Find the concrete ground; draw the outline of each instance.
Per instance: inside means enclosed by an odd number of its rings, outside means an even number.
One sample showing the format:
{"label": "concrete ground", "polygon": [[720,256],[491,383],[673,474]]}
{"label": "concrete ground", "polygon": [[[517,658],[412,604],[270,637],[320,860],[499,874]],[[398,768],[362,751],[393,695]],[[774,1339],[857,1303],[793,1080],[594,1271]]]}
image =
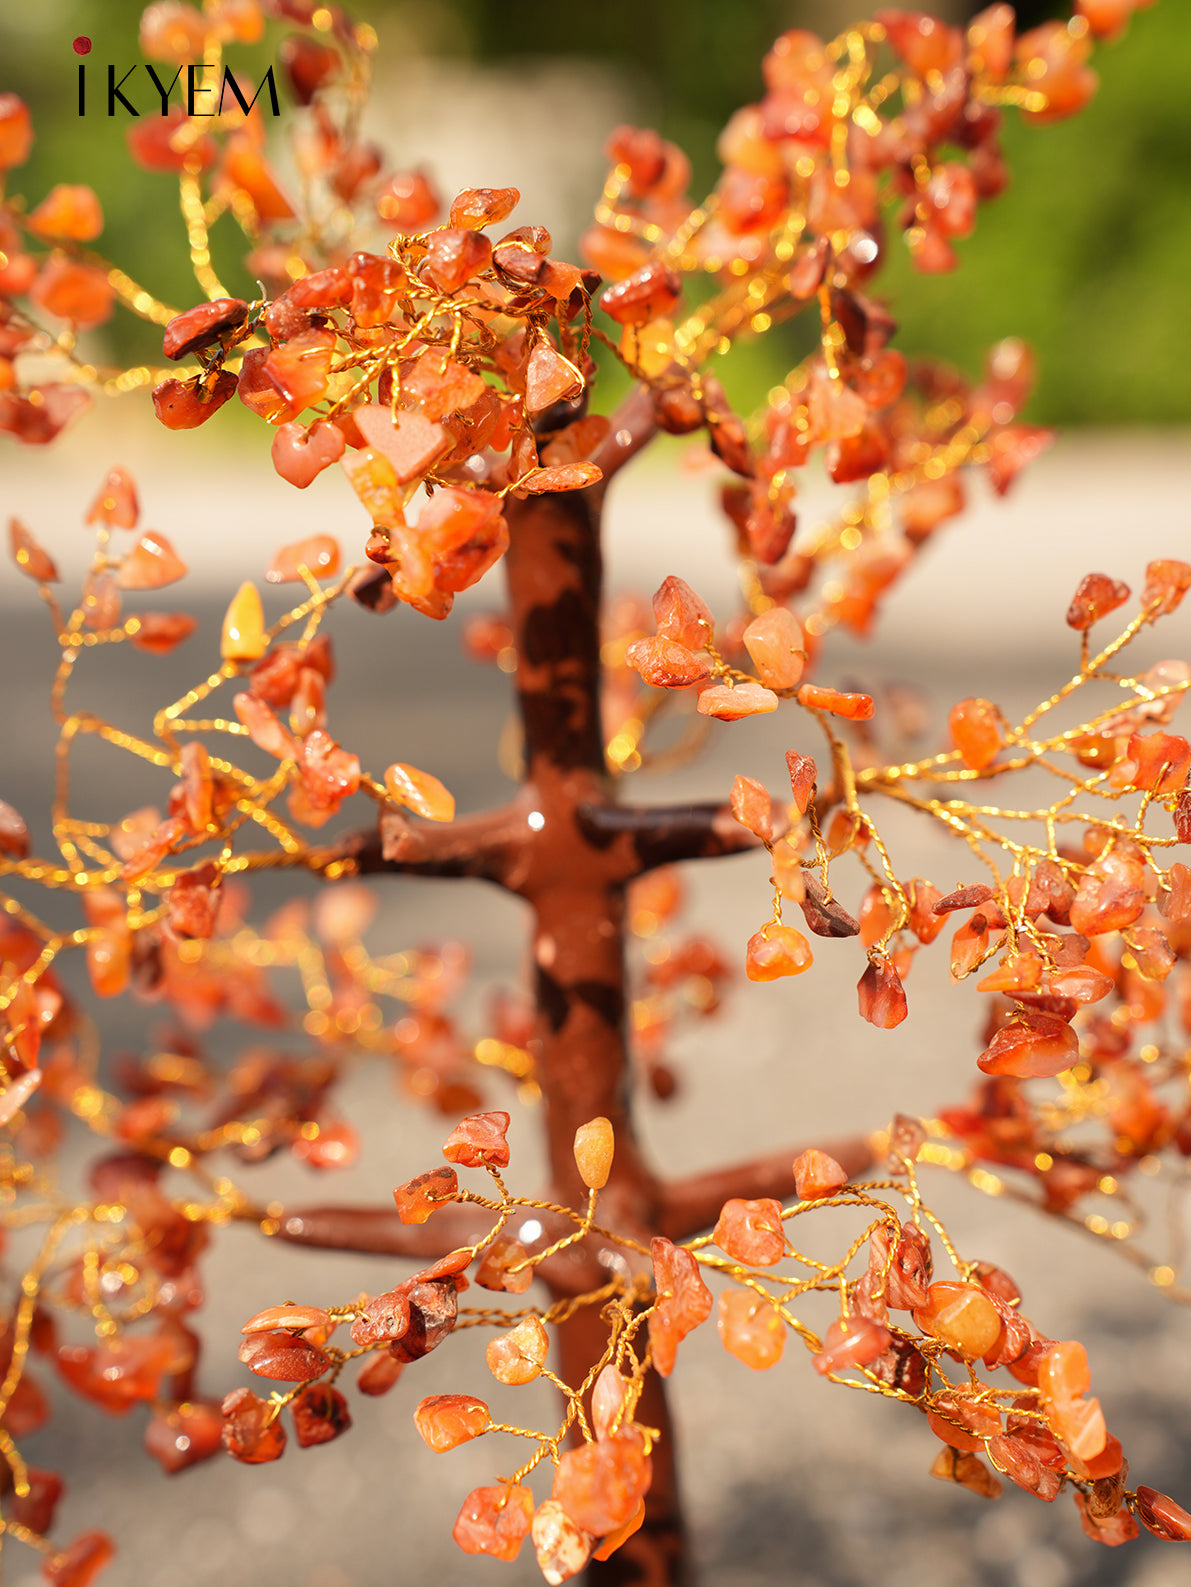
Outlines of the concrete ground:
{"label": "concrete ground", "polygon": [[[938,1445],[918,1416],[820,1382],[795,1347],[769,1376],[754,1375],[722,1351],[710,1324],[686,1341],[672,1385],[692,1527],[703,1580],[718,1587],[865,1587],[876,1579],[888,1587],[1174,1587],[1187,1579],[1186,1555],[1149,1539],[1111,1553],[1085,1541],[1069,1502],[1048,1509],[1014,1490],[993,1506],[926,1476]],[[517,1462],[510,1445],[485,1439],[440,1458],[427,1452],[412,1428],[411,1407],[429,1392],[488,1392],[489,1379],[474,1335],[419,1363],[385,1400],[353,1399],[354,1429],[338,1443],[253,1470],[219,1459],[167,1481],[140,1451],[140,1416],[114,1421],[63,1395],[50,1426],[27,1442],[33,1461],[62,1468],[68,1483],[61,1535],[101,1525],[119,1539],[111,1587],[399,1587],[418,1581],[539,1581],[529,1554],[503,1572],[457,1553],[448,1534],[462,1496]],[[935,735],[952,700],[982,692],[1015,714],[1071,674],[1075,648],[1061,618],[1078,576],[1099,569],[1139,585],[1149,556],[1188,554],[1191,453],[1186,436],[1083,436],[1061,443],[1002,505],[985,501],[930,548],[871,646],[838,643],[822,675],[906,679],[933,694]],[[814,973],[793,983],[734,987],[723,1014],[682,1037],[673,1054],[683,1085],[668,1106],[641,1097],[641,1131],[655,1158],[674,1174],[741,1157],[756,1147],[808,1141],[962,1098],[974,1079],[975,1000],[925,954],[909,985],[913,1018],[895,1032],[876,1032],[856,1019],[853,988],[861,965],[856,944],[821,942]],[[278,542],[333,527],[351,548],[364,536],[361,511],[329,480],[300,495],[275,480],[265,460],[223,455],[204,431],[186,441],[96,422],[70,454],[6,449],[0,508],[18,514],[75,576],[87,550],[79,518],[108,463],[122,461],[140,478],[146,525],[164,530],[193,565],[192,587],[153,605],[191,605],[203,619],[199,634],[169,662],[117,651],[97,657],[76,698],[135,728],[211,665],[223,601],[241,578],[260,575]],[[946,1179],[927,1185],[964,1253],[1003,1264],[1024,1289],[1027,1313],[1050,1334],[1087,1341],[1096,1389],[1140,1479],[1191,1503],[1190,1390],[1186,1369],[1191,1320],[1103,1247]],[[456,631],[403,610],[376,620],[350,609],[333,619],[342,673],[331,697],[331,728],[376,771],[397,758],[431,769],[473,810],[508,792],[493,763],[507,707],[507,680],[459,658]],[[282,1297],[328,1303],[395,1282],[393,1264],[283,1249],[240,1229],[221,1235],[207,1264],[204,1388],[219,1394],[247,1379],[235,1356],[240,1321]],[[724,531],[708,507],[708,477],[643,468],[617,485],[609,533],[610,583],[649,590],[670,571],[686,577],[724,614],[731,606]],[[7,564],[0,572],[0,794],[35,819],[48,800],[53,733],[45,698],[55,647],[33,590]],[[395,1103],[390,1077],[366,1066],[350,1082],[344,1101],[366,1137],[359,1168],[323,1179],[275,1163],[240,1178],[260,1198],[386,1202],[392,1185],[435,1163],[443,1125]],[[473,884],[389,881],[371,940],[379,949],[466,935],[475,946],[477,987],[517,977],[519,907]],[[723,797],[738,770],[781,788],[790,720],[784,714],[717,730],[701,765],[633,791],[640,798]],[[690,869],[690,922],[716,934],[734,960],[768,911],[764,861],[749,856]],[[899,872],[953,885],[972,879],[964,854],[902,819],[885,829]],[[79,763],[90,810],[123,811],[161,793],[114,754]],[[109,1053],[136,1041],[151,1020],[123,1007],[100,1010]],[[530,1117],[515,1124],[513,1184],[531,1193],[538,1183]],[[553,1416],[550,1400],[531,1387],[491,1398],[524,1425]],[[1180,614],[1153,640],[1153,656],[1188,654],[1188,619]],[[18,1548],[5,1551],[5,1583],[32,1587],[40,1578]],[[235,1033],[217,1027],[212,1047],[234,1052]],[[500,605],[496,578],[472,604]]]}

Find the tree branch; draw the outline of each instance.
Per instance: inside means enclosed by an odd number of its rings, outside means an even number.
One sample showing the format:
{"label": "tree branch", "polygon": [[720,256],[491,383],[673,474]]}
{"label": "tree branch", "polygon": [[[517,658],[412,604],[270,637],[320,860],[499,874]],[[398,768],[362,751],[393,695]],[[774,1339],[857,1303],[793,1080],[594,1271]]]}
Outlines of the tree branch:
{"label": "tree branch", "polygon": [[278,1225],[272,1237],[290,1243],[325,1249],[374,1255],[403,1257],[431,1262],[482,1237],[492,1225],[492,1216],[484,1209],[459,1204],[439,1208],[425,1225],[404,1225],[393,1207],[332,1206],[285,1209],[276,1221]]}
{"label": "tree branch", "polygon": [[640,451],[653,439],[658,430],[652,392],[648,386],[639,383],[628,394],[610,417],[610,430],[592,458],[603,472],[604,482],[593,489],[599,491]]}
{"label": "tree branch", "polygon": [[[792,1163],[803,1148],[796,1147],[664,1184],[660,1223],[663,1234],[676,1242],[691,1237],[715,1225],[724,1202],[732,1197],[749,1200],[767,1197],[785,1201],[796,1195]],[[862,1136],[815,1145],[837,1160],[852,1179],[865,1172],[874,1162],[867,1138]]]}
{"label": "tree branch", "polygon": [[510,856],[523,841],[525,814],[515,803],[445,823],[413,822],[398,810],[383,810],[377,828],[349,834],[319,856],[324,865],[346,860],[357,874],[395,873],[433,877],[475,877],[498,882],[507,868]]}
{"label": "tree branch", "polygon": [[627,834],[631,839],[636,858],[635,874],[680,861],[736,854],[760,849],[762,842],[733,818],[729,805],[708,803],[667,806],[637,806],[583,805],[576,812],[577,823],[597,841],[608,843]]}

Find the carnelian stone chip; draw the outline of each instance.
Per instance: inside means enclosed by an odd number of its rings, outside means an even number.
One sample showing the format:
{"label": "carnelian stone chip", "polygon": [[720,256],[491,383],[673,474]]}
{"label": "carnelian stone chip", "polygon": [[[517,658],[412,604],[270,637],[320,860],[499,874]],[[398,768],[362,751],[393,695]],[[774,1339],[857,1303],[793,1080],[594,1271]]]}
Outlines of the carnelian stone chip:
{"label": "carnelian stone chip", "polygon": [[894,964],[884,954],[873,954],[858,984],[859,1012],[864,1019],[880,1028],[889,1029],[901,1023],[907,1016],[908,1004],[901,978]]}
{"label": "carnelian stone chip", "polygon": [[806,663],[806,642],[799,620],[786,607],[775,606],[747,624],[742,636],[743,642],[757,670],[762,683],[775,690],[791,689],[799,683]]}
{"label": "carnelian stone chip", "polygon": [[1003,744],[999,709],[991,701],[972,697],[959,702],[952,708],[949,718],[951,738],[965,765],[974,770],[983,770],[991,764]]}
{"label": "carnelian stone chip", "polygon": [[758,780],[737,774],[730,795],[730,807],[736,820],[764,842],[773,838],[773,827],[771,802],[768,790]]}
{"label": "carnelian stone chip", "polygon": [[514,1561],[533,1521],[534,1504],[532,1490],[521,1484],[475,1488],[464,1501],[452,1532],[455,1542],[465,1553],[487,1555],[506,1562]]}
{"label": "carnelian stone chip", "polygon": [[696,1259],[690,1252],[662,1237],[655,1237],[650,1245],[658,1298],[648,1324],[655,1368],[663,1378],[672,1374],[678,1344],[710,1315],[713,1302],[712,1295],[700,1276]]}
{"label": "carnelian stone chip", "polygon": [[847,1183],[848,1175],[841,1165],[830,1155],[817,1149],[811,1148],[801,1153],[794,1163],[793,1170],[797,1194],[804,1201],[824,1198],[832,1195]]}
{"label": "carnelian stone chip", "polygon": [[223,1418],[217,1403],[201,1401],[182,1403],[158,1410],[146,1425],[144,1443],[147,1452],[153,1456],[167,1473],[173,1474],[213,1456],[222,1446]]}
{"label": "carnelian stone chip", "polygon": [[1001,1417],[995,1406],[975,1400],[964,1394],[945,1391],[933,1396],[927,1412],[928,1424],[937,1437],[951,1447],[964,1452],[977,1452],[983,1448],[986,1439],[999,1435],[1002,1431]]}
{"label": "carnelian stone chip", "polygon": [[674,308],[681,294],[681,278],[677,272],[662,262],[655,260],[606,289],[600,301],[601,307],[617,323],[624,326],[641,326]]}
{"label": "carnelian stone chip", "polygon": [[729,1256],[735,1260],[755,1266],[772,1266],[781,1260],[786,1250],[781,1203],[771,1198],[752,1200],[733,1198],[724,1203],[713,1234],[714,1242]]}
{"label": "carnelian stone chip", "polygon": [[539,1376],[548,1352],[549,1340],[545,1329],[536,1315],[524,1319],[508,1332],[492,1340],[486,1348],[486,1360],[490,1370],[500,1382],[513,1386],[519,1386],[532,1381]]}
{"label": "carnelian stone chip", "polygon": [[269,583],[301,582],[303,566],[314,578],[328,578],[338,572],[340,564],[340,551],[338,541],[330,535],[317,535],[284,547],[278,552],[265,576]]}
{"label": "carnelian stone chip", "polygon": [[1145,1526],[1156,1536],[1165,1540],[1191,1540],[1191,1514],[1166,1495],[1144,1485],[1139,1485],[1136,1491],[1137,1499],[1137,1515]]}
{"label": "carnelian stone chip", "polygon": [[753,981],[771,981],[781,977],[800,974],[809,968],[814,960],[806,938],[794,928],[770,923],[751,937],[746,948],[746,976]]}
{"label": "carnelian stone chip", "polygon": [[659,635],[695,651],[699,651],[713,634],[714,622],[709,607],[686,582],[672,574],[665,579],[652,598],[652,606]]}
{"label": "carnelian stone chip", "polygon": [[583,1531],[601,1536],[625,1524],[634,1514],[649,1488],[652,1472],[652,1465],[643,1434],[636,1429],[627,1429],[600,1441],[587,1443],[562,1455],[556,1469],[551,1496]]}
{"label": "carnelian stone chip", "polygon": [[29,577],[39,583],[58,582],[60,576],[53,560],[21,522],[14,517],[10,519],[9,528],[11,554],[18,568]]}
{"label": "carnelian stone chip", "polygon": [[118,527],[128,529],[135,527],[139,516],[139,501],[135,485],[130,475],[123,468],[115,467],[110,470],[84,518],[86,524],[101,524],[107,527]]}
{"label": "carnelian stone chip", "polygon": [[263,609],[259,593],[252,582],[245,581],[234,596],[225,614],[222,628],[220,648],[222,659],[240,664],[258,660],[264,653],[268,645]]}
{"label": "carnelian stone chip", "polygon": [[592,1553],[595,1539],[579,1527],[557,1501],[550,1499],[539,1506],[533,1517],[531,1533],[538,1565],[546,1582],[554,1587],[574,1577],[584,1568]]}
{"label": "carnelian stone chip", "polygon": [[865,1316],[852,1315],[837,1319],[828,1329],[821,1351],[812,1357],[812,1364],[817,1372],[823,1375],[869,1365],[883,1355],[890,1347],[893,1337],[884,1326]]}
{"label": "carnelian stone chip", "polygon": [[182,578],[187,573],[187,565],[177,554],[167,537],[155,531],[148,531],[141,535],[133,549],[122,559],[116,574],[116,584],[122,590],[141,590],[161,588]]}
{"label": "carnelian stone chip", "polygon": [[81,1533],[62,1551],[51,1556],[44,1565],[42,1574],[53,1587],[88,1587],[115,1555],[115,1545],[105,1533],[96,1530]]}
{"label": "carnelian stone chip", "polygon": [[776,1308],[750,1290],[729,1287],[720,1293],[717,1308],[717,1329],[724,1348],[753,1370],[767,1370],[779,1362],[784,1349],[786,1334],[785,1326]]}
{"label": "carnelian stone chip", "polygon": [[316,1377],[332,1364],[330,1358],[315,1346],[283,1329],[250,1335],[243,1340],[238,1352],[240,1361],[257,1374],[275,1380],[294,1382]]}
{"label": "carnelian stone chip", "polygon": [[710,662],[705,652],[696,653],[679,643],[661,634],[634,641],[624,654],[627,665],[637,671],[645,682],[655,687],[678,688],[701,682],[710,676]]}
{"label": "carnelian stone chip", "polygon": [[163,339],[163,353],[169,359],[177,361],[195,352],[208,348],[244,323],[249,313],[248,304],[242,300],[231,298],[218,298],[185,311],[167,322]]}
{"label": "carnelian stone chip", "polygon": [[219,373],[213,383],[203,386],[197,381],[184,381],[170,378],[153,388],[152,397],[155,415],[164,426],[174,430],[198,427],[206,422],[237,392],[238,377],[226,370]]}
{"label": "carnelian stone chip", "polygon": [[1000,1028],[976,1062],[983,1073],[1024,1078],[1053,1076],[1071,1067],[1079,1058],[1079,1039],[1069,1024],[1058,1016],[1039,1010],[1026,1010],[1019,1019]]}
{"label": "carnelian stone chip", "polygon": [[615,1147],[615,1136],[612,1124],[606,1117],[600,1116],[582,1125],[576,1130],[573,1149],[576,1165],[584,1184],[591,1190],[603,1189],[609,1178]]}
{"label": "carnelian stone chip", "polygon": [[1151,561],[1146,567],[1146,581],[1142,596],[1143,609],[1153,609],[1155,615],[1166,615],[1174,611],[1180,604],[1191,584],[1191,564],[1173,559]]}
{"label": "carnelian stone chip", "polygon": [[868,720],[873,716],[874,706],[872,698],[868,694],[842,692],[832,688],[808,684],[799,687],[797,697],[800,703],[812,709],[821,710],[852,720]]}
{"label": "carnelian stone chip", "polygon": [[351,1427],[352,1420],[346,1399],[340,1391],[327,1384],[318,1383],[307,1386],[294,1399],[291,1409],[297,1441],[304,1448],[322,1444],[333,1440]]}
{"label": "carnelian stone chip", "polygon": [[351,1324],[350,1333],[354,1345],[366,1346],[403,1337],[409,1329],[411,1320],[410,1289],[409,1285],[402,1285],[393,1290],[374,1297],[363,1305]]}
{"label": "carnelian stone chip", "polygon": [[1066,616],[1067,625],[1078,631],[1085,632],[1101,617],[1120,607],[1129,598],[1130,592],[1129,586],[1104,574],[1090,573],[1082,579],[1076,590]]}
{"label": "carnelian stone chip", "polygon": [[473,1115],[461,1121],[449,1135],[441,1150],[448,1161],[467,1167],[506,1167],[509,1161],[509,1151],[506,1136],[511,1120],[509,1113],[497,1110]]}
{"label": "carnelian stone chip", "polygon": [[283,1454],[286,1442],[286,1433],[275,1413],[275,1405],[263,1400],[246,1388],[239,1388],[227,1395],[222,1402],[223,1430],[222,1434],[224,1447],[234,1458],[248,1464],[266,1463],[278,1459]]}
{"label": "carnelian stone chip", "polygon": [[913,1309],[914,1320],[921,1330],[940,1340],[964,1358],[974,1360],[986,1354],[994,1345],[1001,1330],[1001,1320],[993,1302],[980,1285],[960,1282],[939,1281],[930,1285],[925,1304]]}
{"label": "carnelian stone chip", "polygon": [[421,1401],[414,1413],[415,1424],[420,1435],[433,1452],[445,1452],[480,1435],[490,1423],[490,1412],[486,1403],[473,1396],[446,1394],[430,1396]]}
{"label": "carnelian stone chip", "polygon": [[438,1206],[453,1200],[458,1191],[458,1178],[454,1169],[445,1167],[431,1170],[396,1188],[393,1193],[400,1219],[405,1224],[424,1224]]}
{"label": "carnelian stone chip", "polygon": [[6,92],[0,95],[0,170],[5,170],[24,163],[32,146],[33,136],[30,112],[25,102],[14,93]]}
{"label": "carnelian stone chip", "polygon": [[449,822],[455,817],[455,798],[441,781],[432,775],[404,763],[395,763],[387,768],[384,775],[385,787],[395,802],[409,808],[426,819]]}
{"label": "carnelian stone chip", "polygon": [[388,1392],[396,1383],[404,1370],[404,1365],[388,1352],[374,1354],[363,1366],[356,1380],[356,1386],[360,1392],[372,1396],[379,1396]]}

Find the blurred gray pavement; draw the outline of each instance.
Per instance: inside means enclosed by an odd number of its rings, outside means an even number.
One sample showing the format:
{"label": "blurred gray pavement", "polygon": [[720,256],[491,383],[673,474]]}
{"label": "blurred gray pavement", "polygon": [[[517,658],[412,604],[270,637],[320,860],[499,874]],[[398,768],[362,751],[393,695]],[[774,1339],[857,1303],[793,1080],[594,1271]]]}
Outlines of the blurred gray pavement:
{"label": "blurred gray pavement", "polygon": [[[1014,1490],[993,1506],[926,1476],[938,1445],[919,1416],[819,1381],[795,1345],[770,1375],[753,1374],[721,1350],[711,1323],[685,1342],[672,1383],[690,1517],[704,1581],[717,1587],[923,1587],[1177,1587],[1191,1579],[1187,1553],[1149,1540],[1110,1553],[1085,1540],[1069,1500],[1046,1508]],[[554,1408],[538,1389],[497,1390],[473,1334],[417,1364],[385,1400],[352,1399],[355,1428],[337,1443],[251,1470],[220,1459],[167,1480],[140,1451],[140,1415],[114,1421],[61,1394],[52,1424],[27,1442],[30,1458],[65,1471],[61,1536],[99,1525],[116,1534],[121,1553],[103,1582],[126,1587],[399,1587],[423,1580],[519,1584],[540,1581],[528,1550],[512,1568],[464,1558],[448,1537],[461,1498],[521,1458],[507,1442],[487,1438],[443,1456],[429,1454],[412,1428],[412,1405],[429,1392],[477,1392],[521,1425],[548,1425]],[[1191,437],[1079,435],[1059,444],[1001,505],[981,496],[970,517],[944,531],[894,598],[873,644],[832,641],[822,678],[900,679],[931,691],[935,738],[954,699],[982,692],[1015,714],[1069,677],[1077,652],[1061,618],[1078,576],[1099,569],[1139,585],[1149,556],[1191,554]],[[974,1080],[976,998],[948,984],[941,954],[923,955],[908,985],[912,1017],[895,1032],[872,1031],[854,1013],[860,949],[816,940],[816,969],[796,982],[733,987],[723,1013],[681,1037],[673,1054],[683,1085],[670,1105],[641,1097],[641,1134],[667,1172],[685,1173],[788,1141],[806,1143],[963,1098]],[[119,646],[80,665],[77,700],[134,727],[213,665],[223,601],[242,577],[260,576],[278,542],[332,528],[350,551],[364,538],[363,513],[333,479],[298,494],[272,477],[266,458],[225,457],[204,431],[178,446],[131,425],[81,435],[70,453],[4,450],[0,508],[19,515],[76,580],[89,546],[80,518],[108,463],[126,463],[140,480],[145,524],[165,531],[194,568],[192,579],[150,603],[198,610],[201,630],[175,657],[156,661]],[[1025,1291],[1025,1311],[1050,1334],[1088,1342],[1095,1388],[1132,1461],[1131,1474],[1191,1505],[1191,1321],[1103,1247],[939,1176],[926,1185],[965,1254],[1003,1264]],[[341,672],[330,698],[331,730],[377,771],[396,758],[433,770],[473,810],[509,792],[493,762],[507,707],[507,679],[461,658],[455,624],[435,625],[404,609],[379,620],[345,607],[331,619]],[[645,465],[616,485],[609,530],[610,586],[650,590],[668,572],[683,575],[725,616],[732,606],[725,533],[709,504],[712,477],[684,472],[675,446],[675,476]],[[284,1249],[240,1228],[220,1234],[208,1259],[203,1388],[219,1394],[249,1378],[234,1357],[242,1319],[281,1298],[328,1303],[396,1281],[393,1264]],[[55,646],[35,591],[6,564],[0,571],[0,794],[31,817],[43,852],[54,734],[45,703]],[[366,1143],[358,1168],[320,1178],[278,1160],[237,1177],[263,1200],[387,1202],[391,1186],[436,1162],[444,1125],[395,1102],[390,1076],[362,1066],[343,1098]],[[477,990],[518,976],[520,907],[477,884],[386,881],[371,944],[392,949],[460,934],[475,944]],[[789,721],[781,714],[714,730],[709,757],[683,773],[633,787],[641,799],[725,796],[737,770],[782,788]],[[690,869],[690,924],[715,934],[734,960],[768,911],[765,860],[750,856]],[[882,827],[901,875],[928,874],[941,886],[972,880],[964,854],[900,816]],[[91,811],[111,815],[161,796],[161,786],[110,752],[80,764]],[[512,1185],[538,1188],[532,1118],[514,1121]],[[152,1020],[124,1006],[101,1010],[114,1051]],[[1153,657],[1191,653],[1186,614],[1147,639]],[[5,1587],[36,1587],[29,1555],[5,1550]],[[502,604],[497,574],[469,599],[475,608]],[[235,1048],[220,1026],[211,1045]]]}

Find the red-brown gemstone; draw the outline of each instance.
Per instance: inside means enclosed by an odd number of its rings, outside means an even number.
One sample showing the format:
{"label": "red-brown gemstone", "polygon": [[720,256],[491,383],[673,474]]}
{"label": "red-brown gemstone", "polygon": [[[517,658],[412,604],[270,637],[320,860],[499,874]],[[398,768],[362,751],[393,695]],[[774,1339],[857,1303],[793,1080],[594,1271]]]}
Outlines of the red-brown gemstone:
{"label": "red-brown gemstone", "polygon": [[260,1398],[247,1388],[238,1388],[225,1397],[221,1406],[223,1421],[222,1435],[224,1447],[235,1459],[248,1464],[266,1463],[278,1459],[284,1452],[287,1437],[273,1404]]}
{"label": "red-brown gemstone", "polygon": [[880,1028],[893,1028],[905,1019],[908,1011],[907,999],[898,971],[892,962],[883,954],[873,954],[858,984],[859,1012],[864,1019]]}
{"label": "red-brown gemstone", "polygon": [[1101,617],[1120,607],[1129,598],[1130,592],[1129,586],[1104,574],[1093,573],[1085,576],[1077,588],[1066,616],[1067,625],[1078,631],[1085,632]]}
{"label": "red-brown gemstone", "polygon": [[88,1587],[115,1555],[115,1546],[109,1537],[101,1531],[89,1531],[79,1535],[63,1550],[50,1556],[43,1567],[42,1574],[52,1587]]}
{"label": "red-brown gemstone", "polygon": [[442,1151],[448,1161],[467,1167],[486,1167],[503,1168],[509,1163],[509,1151],[506,1136],[511,1120],[507,1112],[493,1111],[474,1115],[461,1121],[448,1137]]}
{"label": "red-brown gemstone", "polygon": [[163,354],[174,362],[212,346],[245,322],[249,311],[248,304],[241,299],[219,298],[199,305],[174,317],[166,326],[163,339]]}
{"label": "red-brown gemstone", "polygon": [[239,1360],[259,1375],[276,1380],[294,1382],[317,1377],[331,1365],[331,1359],[319,1348],[284,1330],[247,1335],[239,1349]]}
{"label": "red-brown gemstone", "polygon": [[297,1441],[304,1448],[329,1442],[351,1428],[351,1418],[346,1399],[341,1392],[327,1384],[316,1383],[304,1388],[292,1402],[292,1413]]}
{"label": "red-brown gemstone", "polygon": [[452,1201],[458,1191],[458,1178],[454,1169],[444,1167],[429,1171],[396,1188],[393,1193],[399,1216],[403,1224],[424,1224],[439,1205]]}

